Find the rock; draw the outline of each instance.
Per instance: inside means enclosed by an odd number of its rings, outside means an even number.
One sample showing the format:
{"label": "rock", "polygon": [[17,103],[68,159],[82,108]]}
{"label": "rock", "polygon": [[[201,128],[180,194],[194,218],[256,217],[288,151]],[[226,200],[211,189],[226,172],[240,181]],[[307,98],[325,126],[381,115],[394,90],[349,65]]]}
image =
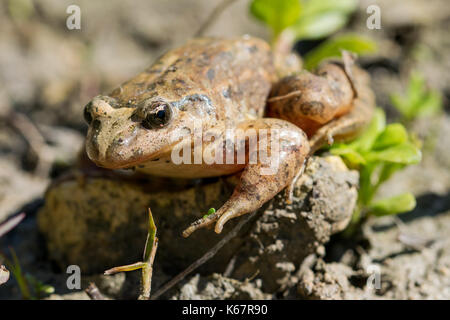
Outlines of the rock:
{"label": "rock", "polygon": [[[162,268],[166,274],[175,274],[200,257],[222,237],[211,230],[200,230],[187,239],[181,237],[182,230],[211,207],[218,208],[230,195],[237,180],[233,177],[208,180],[194,183],[190,182],[172,181],[169,186],[167,180],[155,179],[145,182],[109,176],[89,176],[79,173],[54,183],[46,192],[45,205],[38,215],[39,229],[44,236],[50,257],[63,269],[70,264],[79,265],[83,274],[101,272],[110,267],[135,262],[141,258],[146,236],[147,215],[146,208],[151,207],[158,228],[159,244],[155,262],[155,270]],[[323,251],[322,245],[328,241],[331,234],[343,229],[349,221],[356,201],[358,173],[347,169],[338,157],[312,157],[308,163],[305,173],[298,182],[294,191],[294,203],[287,207],[281,194],[260,210],[256,223],[250,223],[209,262],[202,267],[201,272],[232,272],[232,277],[243,281],[252,276],[259,270],[258,278],[262,279],[265,292],[272,292],[284,287],[303,259],[312,252]],[[239,219],[235,219],[227,224],[223,233],[227,233]],[[235,260],[234,269],[227,264]]]}
{"label": "rock", "polygon": [[348,223],[356,203],[357,195],[358,173],[354,171],[348,171],[339,157],[331,157],[323,158],[315,157],[310,160],[304,174],[296,184],[295,197],[292,205],[285,206],[280,196],[276,200],[256,222],[249,235],[245,244],[236,254],[239,258],[232,276],[238,279],[250,277],[257,273],[257,276],[263,280],[263,289],[267,292],[282,291],[294,285],[297,280],[294,276],[304,258],[312,253],[324,254],[323,244],[327,243],[331,235],[344,229]]}
{"label": "rock", "polygon": [[299,273],[298,294],[305,299],[331,300],[354,299],[364,299],[367,295],[360,289],[353,286],[349,280],[356,273],[349,266],[339,263],[326,263],[320,258],[313,267],[307,267]]}
{"label": "rock", "polygon": [[185,283],[175,295],[170,298],[173,300],[225,300],[229,299],[252,300],[266,300],[271,298],[271,294],[263,293],[258,286],[258,282],[253,283],[248,281],[241,282],[230,278],[225,277],[220,274],[215,273],[208,277],[202,277],[198,274],[193,277],[186,283]]}

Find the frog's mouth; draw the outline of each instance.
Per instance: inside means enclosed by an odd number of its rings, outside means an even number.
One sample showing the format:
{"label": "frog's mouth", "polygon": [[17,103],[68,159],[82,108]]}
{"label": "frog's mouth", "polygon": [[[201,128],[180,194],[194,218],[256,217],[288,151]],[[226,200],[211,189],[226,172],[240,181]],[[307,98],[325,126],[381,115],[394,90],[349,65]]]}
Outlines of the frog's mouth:
{"label": "frog's mouth", "polygon": [[[135,128],[132,133],[124,138],[122,134],[118,134],[115,139],[108,137],[108,141],[101,141],[102,137],[93,130],[89,129],[86,141],[86,151],[90,160],[94,162],[97,166],[109,169],[125,169],[132,168],[139,165],[162,157],[169,156],[172,148],[175,143],[168,143],[163,139],[151,139],[147,137],[148,133],[143,129]],[[102,144],[107,146],[102,148]]]}

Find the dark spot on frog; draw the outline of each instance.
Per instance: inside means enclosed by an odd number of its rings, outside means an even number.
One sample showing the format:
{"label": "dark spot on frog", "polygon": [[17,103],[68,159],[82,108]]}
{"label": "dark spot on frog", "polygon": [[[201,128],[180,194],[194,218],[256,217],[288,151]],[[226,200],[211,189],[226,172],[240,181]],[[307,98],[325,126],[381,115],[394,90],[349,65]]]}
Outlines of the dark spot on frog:
{"label": "dark spot on frog", "polygon": [[165,163],[170,163],[170,160],[166,160]]}
{"label": "dark spot on frog", "polygon": [[156,83],[153,82],[147,86],[147,90],[152,91],[156,88]]}
{"label": "dark spot on frog", "polygon": [[165,86],[166,85],[166,81],[163,79],[159,79],[156,83],[156,85],[161,86]]}
{"label": "dark spot on frog", "polygon": [[188,127],[183,127],[182,129],[184,134],[187,135],[191,134],[191,129]]}
{"label": "dark spot on frog", "polygon": [[207,76],[210,81],[212,81],[213,80],[215,76],[215,72],[214,69],[209,69],[207,72]]}
{"label": "dark spot on frog", "polygon": [[140,149],[133,150],[133,156],[137,157],[143,155],[143,150],[139,148]]}
{"label": "dark spot on frog", "polygon": [[308,102],[304,102],[300,107],[302,111],[305,115],[315,115],[322,114],[324,107],[324,105],[319,101],[312,101]]}
{"label": "dark spot on frog", "polygon": [[172,85],[184,85],[187,83],[182,79],[176,78],[171,81]]}
{"label": "dark spot on frog", "polygon": [[155,159],[151,160],[152,162],[161,160],[158,158]]}
{"label": "dark spot on frog", "polygon": [[229,51],[223,51],[219,53],[219,58],[224,59],[230,58],[234,55]]}
{"label": "dark spot on frog", "polygon": [[255,45],[252,46],[248,48],[248,49],[250,53],[254,53],[258,51],[258,47]]}
{"label": "dark spot on frog", "polygon": [[161,73],[162,71],[162,69],[151,69],[147,71],[147,73],[152,74],[157,73]]}
{"label": "dark spot on frog", "polygon": [[168,73],[177,71],[178,68],[176,66],[172,65],[173,66],[168,67],[164,73],[164,74],[168,74]]}
{"label": "dark spot on frog", "polygon": [[226,98],[229,99],[231,96],[231,89],[229,86],[228,88],[222,91],[222,95]]}

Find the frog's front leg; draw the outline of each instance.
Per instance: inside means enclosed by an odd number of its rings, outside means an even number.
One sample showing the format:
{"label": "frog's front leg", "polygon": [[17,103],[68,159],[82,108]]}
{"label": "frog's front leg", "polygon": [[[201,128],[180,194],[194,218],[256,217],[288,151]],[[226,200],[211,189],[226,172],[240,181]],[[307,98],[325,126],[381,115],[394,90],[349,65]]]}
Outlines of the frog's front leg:
{"label": "frog's front leg", "polygon": [[[215,232],[220,234],[225,223],[231,219],[254,211],[258,209],[282,190],[288,187],[291,191],[292,184],[302,170],[306,158],[309,152],[309,145],[306,134],[300,129],[289,122],[278,119],[265,118],[256,120],[247,121],[239,125],[236,136],[236,145],[245,146],[245,166],[240,177],[240,180],[229,200],[213,214],[198,220],[191,224],[182,234],[185,238],[198,229],[206,227],[215,223]],[[237,148],[237,152],[242,149]]]}

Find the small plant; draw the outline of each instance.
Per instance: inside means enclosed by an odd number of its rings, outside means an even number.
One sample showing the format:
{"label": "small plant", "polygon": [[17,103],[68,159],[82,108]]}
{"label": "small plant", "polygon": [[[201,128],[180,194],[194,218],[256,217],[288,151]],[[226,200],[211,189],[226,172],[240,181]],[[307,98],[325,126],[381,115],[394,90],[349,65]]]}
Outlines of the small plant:
{"label": "small plant", "polygon": [[23,299],[30,300],[34,300],[39,299],[54,292],[54,287],[45,284],[41,282],[31,275],[29,274],[25,274],[22,269],[18,258],[14,250],[11,247],[10,251],[12,256],[12,261],[3,256],[1,256],[4,261],[14,277],[18,285]]}
{"label": "small plant", "polygon": [[392,174],[408,165],[415,164],[421,161],[421,152],[418,146],[409,136],[403,125],[396,123],[386,125],[385,115],[383,109],[377,108],[371,123],[364,133],[352,142],[348,143],[337,143],[330,147],[330,153],[341,156],[342,158],[350,168],[358,169],[360,173],[360,187],[358,197],[358,202],[352,220],[353,225],[357,224],[363,218],[370,216],[381,216],[402,213],[414,209],[416,202],[414,197],[410,192],[379,200],[374,199],[381,184],[390,178]]}
{"label": "small plant", "polygon": [[[253,16],[267,25],[272,30],[272,43],[275,43],[282,32],[286,30],[293,34],[295,40],[317,39],[327,37],[340,29],[347,23],[350,16],[357,8],[357,0],[342,0],[338,1],[332,0],[252,0],[250,7],[250,11]],[[341,50],[347,50],[359,54],[363,54],[376,51],[376,46],[374,42],[369,39],[355,35],[341,35],[341,36],[327,40],[305,56],[305,69],[312,69],[324,58],[340,56]]]}
{"label": "small plant", "polygon": [[404,95],[396,93],[391,95],[391,103],[399,112],[405,121],[408,122],[417,118],[439,114],[442,110],[442,97],[439,91],[428,88],[423,75],[416,71],[412,71],[406,91]]}
{"label": "small plant", "polygon": [[360,55],[372,53],[377,50],[377,46],[372,40],[353,34],[343,34],[330,39],[321,44],[306,54],[304,58],[304,67],[309,70],[314,69],[324,59],[334,57],[340,57],[342,50],[350,51]]}
{"label": "small plant", "polygon": [[120,266],[109,269],[104,272],[105,275],[112,275],[116,273],[123,272],[133,271],[141,269],[141,293],[138,300],[150,300],[151,289],[153,270],[153,265],[158,245],[158,239],[156,236],[157,230],[150,207],[148,211],[149,221],[147,231],[147,237],[144,249],[143,261],[135,263],[128,265]]}

